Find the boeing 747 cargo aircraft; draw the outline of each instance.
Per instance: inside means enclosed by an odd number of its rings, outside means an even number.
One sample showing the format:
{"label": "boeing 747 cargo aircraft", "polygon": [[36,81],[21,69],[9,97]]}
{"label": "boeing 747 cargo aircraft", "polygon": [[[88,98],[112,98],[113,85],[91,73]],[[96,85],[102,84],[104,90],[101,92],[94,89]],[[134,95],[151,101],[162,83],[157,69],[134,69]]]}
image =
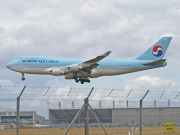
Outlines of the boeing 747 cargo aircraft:
{"label": "boeing 747 cargo aircraft", "polygon": [[19,72],[22,74],[22,80],[25,80],[24,74],[41,74],[57,76],[65,76],[65,79],[73,79],[77,82],[81,82],[82,85],[85,82],[90,82],[90,78],[95,78],[103,76],[109,76],[118,75],[135,72],[145,70],[157,68],[166,66],[167,64],[166,59],[163,59],[172,37],[163,37],[143,53],[141,55],[134,59],[130,60],[102,60],[106,57],[112,52],[110,51],[109,51],[105,53],[104,54],[88,60],[80,59],[61,59],[48,57],[36,56],[21,56],[18,58],[12,61],[6,65],[7,67],[8,68],[14,71]]}

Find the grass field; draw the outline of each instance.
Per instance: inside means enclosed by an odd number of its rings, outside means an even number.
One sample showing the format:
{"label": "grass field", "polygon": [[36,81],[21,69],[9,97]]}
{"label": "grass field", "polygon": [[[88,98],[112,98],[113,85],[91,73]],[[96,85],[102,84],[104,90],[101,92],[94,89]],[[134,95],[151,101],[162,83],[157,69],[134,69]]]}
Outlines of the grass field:
{"label": "grass field", "polygon": [[[40,129],[36,128],[32,128],[30,129],[20,129],[20,135],[63,135],[66,129],[58,128],[42,128]],[[176,132],[174,133],[164,133],[164,128],[162,127],[143,127],[143,135],[180,135],[180,127],[176,127]],[[118,128],[105,128],[105,129],[108,134],[109,135],[128,135],[128,132],[131,131],[131,127],[120,127]],[[73,128],[69,131],[68,135],[84,135],[84,128]],[[104,133],[102,129],[100,128],[90,128],[89,131],[89,135],[104,135]],[[0,130],[0,135],[16,135],[16,129],[9,129],[7,130]],[[139,135],[139,131],[134,131],[134,135]]]}

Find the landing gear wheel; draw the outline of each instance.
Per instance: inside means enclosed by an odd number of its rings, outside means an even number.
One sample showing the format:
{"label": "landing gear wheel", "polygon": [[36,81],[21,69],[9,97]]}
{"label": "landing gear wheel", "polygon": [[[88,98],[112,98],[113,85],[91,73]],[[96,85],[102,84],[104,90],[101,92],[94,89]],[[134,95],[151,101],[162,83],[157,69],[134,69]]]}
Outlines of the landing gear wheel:
{"label": "landing gear wheel", "polygon": [[78,83],[80,81],[78,80],[74,80]]}
{"label": "landing gear wheel", "polygon": [[88,77],[83,77],[79,76],[81,77],[74,76],[74,79],[76,83],[81,82],[79,83],[84,84],[84,82],[90,83],[90,81]]}
{"label": "landing gear wheel", "polygon": [[82,79],[81,84],[84,84],[84,81]]}
{"label": "landing gear wheel", "polygon": [[74,79],[77,84],[79,81],[80,81],[78,77],[76,76],[75,75]]}
{"label": "landing gear wheel", "polygon": [[24,81],[25,80],[24,73],[22,73],[22,78],[20,79]]}

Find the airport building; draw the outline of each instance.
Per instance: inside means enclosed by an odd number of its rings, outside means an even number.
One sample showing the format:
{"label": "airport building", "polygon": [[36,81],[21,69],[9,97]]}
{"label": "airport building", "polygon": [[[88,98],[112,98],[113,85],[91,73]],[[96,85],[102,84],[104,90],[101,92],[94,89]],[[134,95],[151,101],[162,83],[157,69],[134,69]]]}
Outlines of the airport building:
{"label": "airport building", "polygon": [[[49,124],[53,126],[53,125],[56,126],[65,126],[69,125],[76,115],[78,113],[79,109],[49,109]],[[112,110],[110,109],[94,109],[94,113],[96,114],[99,119],[101,123],[112,123]],[[97,125],[98,122],[93,113],[90,109],[89,112],[89,123],[92,125]],[[79,116],[75,122],[76,127],[77,126],[79,125],[83,125],[83,124],[85,120],[85,116],[83,111]]]}
{"label": "airport building", "polygon": [[[172,107],[168,107],[166,108],[143,108],[142,111],[142,124],[145,126],[161,126],[165,123],[163,122],[171,122],[171,121],[175,122],[178,126],[180,122],[180,108]],[[140,111],[139,109],[135,108],[129,108],[127,109],[124,108],[120,109],[116,109],[112,110],[112,124],[117,125],[122,125],[120,126],[127,125],[139,125]]]}
{"label": "airport building", "polygon": [[[140,108],[113,108],[111,109],[93,109],[99,120],[103,125],[108,126],[124,126],[139,125],[140,112]],[[167,107],[163,108],[143,108],[142,113],[142,124],[145,126],[163,126],[164,122],[173,121],[178,125],[180,124],[180,108],[178,107]],[[78,112],[80,110],[76,109],[49,109],[49,124],[56,126],[69,125]],[[90,109],[89,112],[89,122],[90,126],[97,125],[98,125],[98,122],[95,117],[92,111]],[[81,125],[84,123],[85,117],[84,112],[82,112],[79,116],[75,122],[75,125]]]}
{"label": "airport building", "polygon": [[[72,121],[75,117],[79,110],[80,109],[49,109],[49,124],[53,127],[67,127]],[[104,125],[112,125],[112,110],[114,109],[93,109],[94,113],[96,114],[99,119],[100,122]],[[84,111],[80,113],[79,118],[78,116],[74,124],[75,127],[80,127],[84,126],[85,118],[86,120]],[[89,125],[92,126],[97,126],[99,125],[98,122],[93,113],[92,110],[89,110]]]}
{"label": "airport building", "polygon": [[[45,117],[38,115],[36,111],[21,111],[20,114],[20,120],[19,120],[21,125],[27,125],[40,124],[44,124],[45,120]],[[0,122],[1,124],[6,123],[16,123],[17,119],[16,115],[17,115],[16,111],[0,111]]]}

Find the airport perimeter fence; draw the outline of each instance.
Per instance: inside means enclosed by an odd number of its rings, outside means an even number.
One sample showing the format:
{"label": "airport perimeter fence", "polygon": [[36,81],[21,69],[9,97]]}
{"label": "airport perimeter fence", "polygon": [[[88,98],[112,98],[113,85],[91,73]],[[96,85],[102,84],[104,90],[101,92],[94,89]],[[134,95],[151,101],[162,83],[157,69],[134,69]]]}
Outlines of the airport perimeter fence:
{"label": "airport perimeter fence", "polygon": [[[6,90],[10,93],[8,94],[1,91],[0,100],[0,135],[13,135],[17,134],[26,135],[40,135],[38,134],[47,135],[66,135],[102,135],[106,134],[111,135],[137,135],[141,134],[146,135],[160,135],[165,134],[164,125],[165,122],[175,122],[175,129],[174,133],[180,134],[180,106],[179,101],[175,94],[173,102],[169,100],[159,100],[162,98],[162,94],[160,94],[159,99],[153,100],[145,100],[144,98],[143,103],[142,116],[140,116],[140,101],[144,95],[146,91],[143,91],[143,94],[137,99],[131,98],[127,98],[130,92],[129,90],[124,96],[125,98],[122,100],[109,95],[114,91],[108,90],[104,97],[98,99],[98,93],[94,88],[94,93],[89,93],[90,89],[84,94],[82,89],[80,94],[74,93],[72,88],[58,90],[53,94],[49,92],[50,88],[43,89],[43,91],[38,89],[33,92],[27,91],[23,93],[21,97],[18,96],[22,91]],[[17,105],[18,97],[19,97],[19,119],[17,120]],[[140,133],[140,119],[142,124],[142,133]],[[19,126],[19,134],[17,131],[17,126]],[[104,94],[105,92],[99,91],[99,93]],[[169,127],[170,131],[173,127]],[[89,98],[87,100],[88,94],[89,94]]]}

